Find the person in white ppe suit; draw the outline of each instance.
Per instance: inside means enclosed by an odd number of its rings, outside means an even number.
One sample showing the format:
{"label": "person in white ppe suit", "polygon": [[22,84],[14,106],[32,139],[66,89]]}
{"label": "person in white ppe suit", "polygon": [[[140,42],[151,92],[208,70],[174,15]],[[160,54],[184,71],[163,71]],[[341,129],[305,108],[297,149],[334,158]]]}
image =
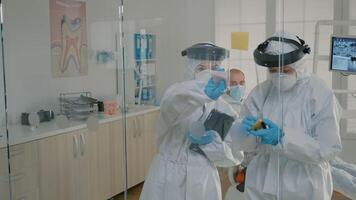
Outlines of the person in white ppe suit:
{"label": "person in white ppe suit", "polygon": [[340,158],[338,157],[330,161],[332,177],[333,179],[333,184],[334,190],[338,192],[351,199],[356,199],[356,165],[344,161]]}
{"label": "person in white ppe suit", "polygon": [[[242,102],[245,95],[245,87],[246,89],[245,80],[245,74],[240,69],[236,68],[231,68],[230,67],[228,76],[229,88],[225,94],[221,97],[228,103],[228,105],[229,103],[236,113],[236,118],[238,118],[241,107]],[[218,168],[220,179],[221,181],[223,197],[224,197],[229,186],[229,181],[228,172],[229,168]]]}
{"label": "person in white ppe suit", "polygon": [[[212,109],[216,109],[231,116],[236,115],[233,110],[220,96],[225,92],[226,86],[225,80],[222,79],[215,83],[211,77],[211,71],[216,70],[223,70],[219,65],[224,59],[228,57],[228,51],[224,49],[208,43],[200,43],[188,48],[182,52],[182,56],[187,56],[190,61],[186,69],[189,79],[196,79],[175,84],[169,87],[161,100],[160,115],[157,128],[158,134],[159,153],[155,157],[152,163],[139,200],[220,200],[222,197],[219,176],[216,167],[219,166],[227,167],[236,165],[244,158],[241,152],[232,152],[230,135],[227,135],[223,141],[216,131],[207,131],[200,137],[195,135],[190,128],[196,123],[204,121],[207,117]],[[192,151],[192,144],[198,145],[200,152]]]}
{"label": "person in white ppe suit", "polygon": [[[250,152],[255,152],[257,154],[247,166],[245,185],[245,198],[249,200],[273,200],[277,199],[286,200],[324,200],[331,199],[333,189],[329,161],[335,157],[342,149],[339,133],[339,105],[332,91],[318,78],[307,73],[305,69],[300,65],[304,55],[310,53],[310,49],[302,39],[290,34],[281,32],[274,35],[258,46],[254,53],[254,61],[260,66],[267,67],[270,74],[269,78],[252,90],[250,94],[244,102],[240,115],[244,120],[235,122],[230,130],[234,131],[232,135],[234,148]],[[258,130],[251,129],[260,117],[264,120],[265,127]]]}

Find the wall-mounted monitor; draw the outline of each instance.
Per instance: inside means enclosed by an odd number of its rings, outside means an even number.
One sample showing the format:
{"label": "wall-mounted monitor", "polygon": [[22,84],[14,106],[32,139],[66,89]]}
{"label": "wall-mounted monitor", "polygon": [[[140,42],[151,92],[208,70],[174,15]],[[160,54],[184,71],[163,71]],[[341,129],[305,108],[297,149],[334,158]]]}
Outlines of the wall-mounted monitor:
{"label": "wall-mounted monitor", "polygon": [[331,43],[330,48],[331,46],[330,59],[330,70],[342,72],[347,73],[356,73],[356,36],[342,36],[332,35],[331,38]]}

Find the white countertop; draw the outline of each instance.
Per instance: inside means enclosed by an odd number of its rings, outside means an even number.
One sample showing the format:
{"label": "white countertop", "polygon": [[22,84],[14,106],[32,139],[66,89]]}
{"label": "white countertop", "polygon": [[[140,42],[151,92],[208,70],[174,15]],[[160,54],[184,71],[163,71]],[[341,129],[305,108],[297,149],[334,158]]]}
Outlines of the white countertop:
{"label": "white countertop", "polygon": [[[16,125],[8,127],[9,135],[9,143],[11,146],[37,140],[48,137],[71,132],[81,129],[83,129],[87,127],[86,123],[82,121],[69,121],[69,125],[65,128],[59,128],[55,121],[40,123],[39,127],[32,130],[30,126]],[[128,117],[134,116],[150,112],[159,110],[159,107],[153,106],[137,106],[137,107],[129,109],[129,112],[125,114]],[[123,118],[123,114],[112,116],[107,116],[103,118],[99,118],[99,124],[107,123],[118,120]],[[0,148],[6,147],[6,135],[3,135],[0,139]],[[4,131],[0,133],[5,133]]]}

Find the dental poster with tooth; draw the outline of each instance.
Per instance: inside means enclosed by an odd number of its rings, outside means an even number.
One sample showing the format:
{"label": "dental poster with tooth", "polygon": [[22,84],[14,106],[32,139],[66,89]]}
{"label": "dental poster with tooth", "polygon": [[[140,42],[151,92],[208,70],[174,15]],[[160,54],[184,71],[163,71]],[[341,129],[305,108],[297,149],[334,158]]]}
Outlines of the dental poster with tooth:
{"label": "dental poster with tooth", "polygon": [[50,0],[50,16],[51,38],[51,54],[52,76],[56,78],[61,77],[65,77],[84,76],[88,74],[88,63],[86,21],[86,5],[84,1],[70,0]]}

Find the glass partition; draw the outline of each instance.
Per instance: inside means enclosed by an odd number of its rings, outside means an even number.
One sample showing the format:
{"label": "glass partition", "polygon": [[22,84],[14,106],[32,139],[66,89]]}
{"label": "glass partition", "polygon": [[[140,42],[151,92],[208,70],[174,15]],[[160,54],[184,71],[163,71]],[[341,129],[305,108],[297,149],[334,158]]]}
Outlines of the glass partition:
{"label": "glass partition", "polygon": [[120,1],[112,0],[99,1],[93,0],[82,1],[68,0],[37,0],[24,1],[3,1],[3,22],[4,62],[6,74],[7,108],[10,154],[10,182],[12,199],[29,199],[33,200],[44,199],[109,199],[123,192],[125,174],[123,117],[120,110],[122,98],[118,88],[122,86],[122,76],[119,80],[118,65],[118,25]]}
{"label": "glass partition", "polygon": [[[324,194],[318,194],[325,199],[332,195],[332,199],[355,199],[356,186],[345,182],[355,180],[355,161],[351,155],[354,151],[353,124],[354,115],[353,108],[353,97],[352,86],[355,83],[352,74],[335,69],[336,65],[336,60],[345,62],[340,62],[337,67],[352,69],[353,46],[352,42],[344,42],[339,39],[339,43],[333,42],[332,37],[349,37],[353,39],[355,26],[351,10],[354,9],[354,3],[350,1],[302,1],[284,0],[284,30],[290,30],[300,35],[311,48],[311,54],[304,57],[304,62],[301,66],[304,71],[299,71],[300,77],[307,73],[310,73],[308,88],[314,90],[299,104],[305,113],[311,113],[311,117],[305,116],[303,118],[307,119],[304,125],[308,136],[300,144],[305,150],[306,158],[302,159],[306,168],[308,165],[308,159],[316,160],[319,166],[330,164],[331,177],[333,184],[333,189],[323,188]],[[286,123],[284,126],[286,137],[290,128],[286,120],[298,118],[295,111],[289,114],[287,107],[286,112],[283,116]],[[307,150],[308,142],[317,143],[321,147],[315,148],[316,152],[321,152],[315,158],[311,149]],[[320,178],[312,179],[321,183],[327,183],[332,181]],[[299,95],[303,95],[309,89],[305,88]],[[320,170],[321,173],[330,173],[326,170]],[[298,126],[297,120],[294,120],[294,126]],[[289,107],[292,107],[292,102],[287,102]],[[308,109],[305,105],[311,105]],[[314,101],[315,105],[309,102]],[[319,172],[312,172],[315,174]]]}
{"label": "glass partition", "polygon": [[[0,97],[0,199],[4,199],[6,200],[10,199],[10,194],[9,163],[9,156],[8,137],[6,125],[6,121],[7,117],[6,112],[6,93],[5,80],[6,74],[4,66],[3,45],[3,19],[1,16],[0,27],[0,35],[1,39],[0,44]],[[0,13],[2,17],[3,12],[2,8],[2,3],[0,3]]]}
{"label": "glass partition", "polygon": [[[255,65],[253,54],[255,49],[277,30],[269,28],[268,23],[284,22],[277,17],[283,8],[277,8],[277,1],[272,6],[266,1],[239,1],[153,1],[147,4],[135,0],[123,2],[123,41],[122,45],[124,60],[123,66],[125,73],[125,101],[129,110],[143,104],[159,106],[158,117],[154,124],[156,128],[155,134],[148,137],[155,137],[157,152],[153,155],[144,150],[151,145],[147,137],[137,134],[137,129],[147,136],[149,131],[143,131],[139,128],[150,129],[145,120],[127,117],[126,127],[127,151],[127,195],[128,199],[167,199],[234,199],[243,198],[243,193],[238,193],[234,179],[236,165],[242,161],[242,153],[231,146],[232,136],[228,135],[216,150],[209,149],[209,144],[200,144],[196,139],[198,132],[209,138],[211,128],[209,123],[215,113],[211,110],[215,109],[239,122],[250,113],[239,114],[244,101],[255,87],[255,96],[267,92],[257,87],[269,78],[267,68]],[[218,50],[212,53],[208,49],[225,48],[229,55],[226,62],[207,56],[217,54]],[[217,87],[219,81],[217,74],[225,78],[225,85],[227,89],[216,96],[209,88]],[[275,105],[275,116],[282,116],[281,105]],[[264,118],[263,111],[253,114],[259,118]],[[274,176],[270,180],[275,182],[279,179]],[[280,94],[276,88],[276,99]],[[142,176],[145,176],[145,181],[142,185]],[[140,125],[139,121],[144,121],[144,126]],[[274,190],[280,188],[276,183]],[[249,13],[259,13],[254,16]],[[156,77],[152,83],[152,76]],[[252,158],[255,152],[251,152]],[[205,53],[202,57],[201,52]]]}
{"label": "glass partition", "polygon": [[128,199],[154,200],[179,199],[334,199],[354,198],[356,186],[344,182],[355,182],[355,102],[354,74],[330,69],[332,59],[335,55],[353,68],[353,44],[344,48],[349,54],[336,55],[331,44],[331,35],[354,37],[356,25],[352,11],[356,4],[346,0],[272,0],[201,0],[187,1],[165,0],[100,0],[1,0],[0,137],[0,199],[60,200],[65,199],[81,200]]}
{"label": "glass partition", "polygon": [[[346,120],[343,125],[345,126],[342,135],[345,139],[343,140],[344,148],[344,152],[341,156],[346,160],[354,164],[356,163],[356,159],[352,156],[352,152],[354,152],[354,146],[356,137],[356,126],[355,128],[356,120],[355,113],[356,105],[355,92],[356,86],[355,88],[356,79],[355,75],[351,75],[347,76],[346,74],[341,74],[340,79],[342,79],[344,84],[346,82],[343,88],[347,88],[349,90],[348,94],[343,96],[343,102],[342,106],[343,106]],[[355,13],[351,11],[356,7],[355,2],[349,1],[349,17],[351,21],[356,19]],[[356,27],[354,24],[348,28],[348,35],[355,36],[356,34]],[[352,114],[348,116],[346,113]]]}

